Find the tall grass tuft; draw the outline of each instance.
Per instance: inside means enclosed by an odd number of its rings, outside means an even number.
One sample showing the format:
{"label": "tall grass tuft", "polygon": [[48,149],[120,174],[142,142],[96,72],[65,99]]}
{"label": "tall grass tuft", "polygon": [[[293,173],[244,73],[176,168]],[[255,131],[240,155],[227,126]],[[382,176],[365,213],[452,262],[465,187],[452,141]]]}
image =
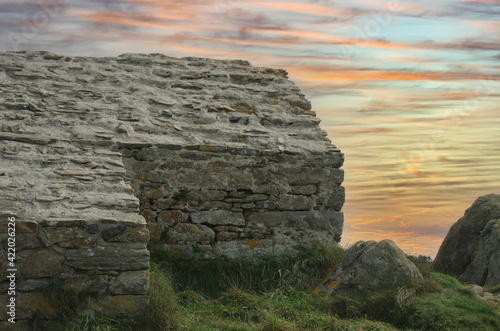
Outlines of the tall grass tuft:
{"label": "tall grass tuft", "polygon": [[215,296],[234,287],[247,291],[262,293],[272,291],[277,288],[311,288],[317,285],[318,281],[323,277],[328,269],[339,263],[345,252],[341,249],[322,247],[293,256],[268,256],[255,260],[248,260],[242,259],[231,261],[214,260],[210,261],[187,261],[179,259],[173,259],[168,256],[157,255],[156,258],[164,269],[170,272],[180,291],[188,290],[199,291],[211,296]]}
{"label": "tall grass tuft", "polygon": [[173,330],[178,329],[181,323],[178,300],[178,296],[173,287],[171,278],[169,274],[161,268],[156,263],[152,262],[150,268],[150,279],[149,302],[143,314],[139,316],[136,322],[137,327],[136,330],[145,330],[156,331]]}

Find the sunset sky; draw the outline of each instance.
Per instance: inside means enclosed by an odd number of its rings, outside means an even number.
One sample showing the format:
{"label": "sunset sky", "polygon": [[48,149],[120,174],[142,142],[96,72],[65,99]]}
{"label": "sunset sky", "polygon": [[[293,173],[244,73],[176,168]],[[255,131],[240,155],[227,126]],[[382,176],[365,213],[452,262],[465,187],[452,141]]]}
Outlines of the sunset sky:
{"label": "sunset sky", "polygon": [[29,0],[0,0],[0,50],[45,50],[65,55],[112,56],[130,52],[159,53],[178,57],[189,56],[249,60],[253,65],[284,68],[308,97],[330,138],[345,154],[345,185],[347,192],[343,245],[353,244],[358,240],[391,238],[408,253],[434,256],[449,228],[480,195],[500,192],[500,0],[360,0],[340,1],[318,0],[287,1],[207,0],[170,1],[150,0],[123,1]]}

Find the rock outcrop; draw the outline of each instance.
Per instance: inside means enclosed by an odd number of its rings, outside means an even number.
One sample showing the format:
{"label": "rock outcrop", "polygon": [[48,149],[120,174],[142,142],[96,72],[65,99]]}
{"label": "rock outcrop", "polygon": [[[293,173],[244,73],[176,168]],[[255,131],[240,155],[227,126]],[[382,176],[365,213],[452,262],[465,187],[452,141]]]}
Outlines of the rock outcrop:
{"label": "rock outcrop", "polygon": [[408,259],[405,254],[393,241],[387,239],[379,242],[373,241],[360,241],[353,245],[346,253],[343,259],[336,268],[320,285],[316,290],[316,293],[325,294],[330,294],[337,291],[340,291],[355,295],[362,295],[370,292],[393,288],[397,286],[417,281],[423,278],[421,274],[414,264]]}
{"label": "rock outcrop", "polygon": [[[293,252],[321,244],[335,244],[340,240],[343,222],[343,154],[327,139],[309,102],[283,70],[253,67],[246,61],[225,61],[195,58],[177,59],[158,54],[125,54],[115,58],[68,57],[44,52],[8,52],[0,54],[0,235],[3,249],[0,255],[2,286],[7,285],[8,217],[16,217],[16,261],[19,304],[31,300],[25,311],[19,310],[17,318],[28,319],[39,307],[41,289],[52,276],[80,290],[86,289],[99,290],[104,311],[135,313],[144,307],[147,298],[149,249],[163,249],[187,259],[231,258]],[[53,316],[55,312],[45,310],[42,319]],[[7,302],[6,293],[0,293],[0,302]],[[4,306],[0,313],[5,318]]]}
{"label": "rock outcrop", "polygon": [[441,246],[434,262],[435,269],[439,271],[460,277],[462,281],[473,283],[482,286],[492,286],[500,283],[500,195],[496,194],[490,194],[478,198],[469,209],[467,209],[463,217],[456,222],[450,229]]}

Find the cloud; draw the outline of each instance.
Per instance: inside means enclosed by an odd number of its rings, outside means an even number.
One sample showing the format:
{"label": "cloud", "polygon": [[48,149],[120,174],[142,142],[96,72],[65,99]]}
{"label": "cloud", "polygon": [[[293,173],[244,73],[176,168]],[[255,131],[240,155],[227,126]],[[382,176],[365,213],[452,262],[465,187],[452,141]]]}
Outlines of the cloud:
{"label": "cloud", "polygon": [[327,6],[312,4],[303,3],[283,2],[251,2],[249,3],[244,3],[244,7],[252,7],[260,9],[268,10],[272,10],[286,12],[290,12],[320,16],[337,17],[335,16],[340,15],[339,9],[335,9],[331,6]]}

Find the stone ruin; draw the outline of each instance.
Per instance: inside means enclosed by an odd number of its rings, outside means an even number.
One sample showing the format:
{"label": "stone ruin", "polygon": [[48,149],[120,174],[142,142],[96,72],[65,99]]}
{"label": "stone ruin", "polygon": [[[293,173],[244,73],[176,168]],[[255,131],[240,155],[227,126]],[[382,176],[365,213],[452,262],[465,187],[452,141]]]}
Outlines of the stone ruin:
{"label": "stone ruin", "polygon": [[[338,245],[343,225],[343,154],[327,139],[309,102],[283,70],[253,67],[247,62],[192,58],[177,59],[158,54],[126,54],[113,58],[67,57],[45,52],[0,52],[0,238],[2,246],[0,253],[0,302],[8,303],[9,273],[9,218],[16,218],[16,320],[30,319],[35,313],[46,319],[54,318],[56,309],[40,292],[52,278],[61,281],[65,287],[77,290],[93,289],[101,295],[86,306],[86,311],[100,309],[109,314],[141,312],[147,301],[150,250],[164,250],[186,259],[230,259],[271,254],[287,254],[321,245]],[[0,329],[8,318],[6,305],[2,304],[0,310]]]}

